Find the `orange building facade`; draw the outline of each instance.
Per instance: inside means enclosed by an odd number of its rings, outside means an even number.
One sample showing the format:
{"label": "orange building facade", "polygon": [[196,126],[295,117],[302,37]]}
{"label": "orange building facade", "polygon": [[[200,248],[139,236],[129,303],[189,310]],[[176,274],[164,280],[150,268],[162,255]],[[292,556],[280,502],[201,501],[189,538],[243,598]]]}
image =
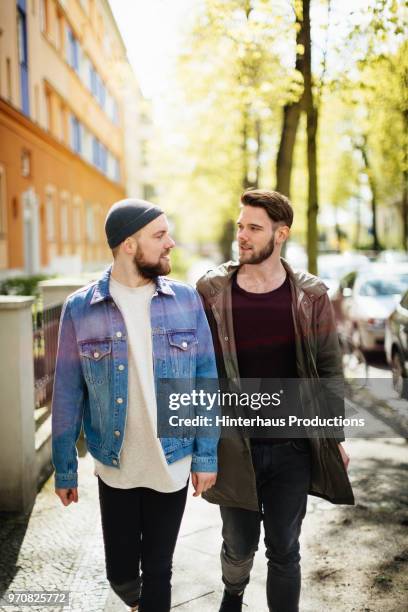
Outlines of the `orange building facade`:
{"label": "orange building facade", "polygon": [[129,69],[125,48],[106,0],[10,0],[0,5],[0,277],[21,273],[54,272],[71,273],[98,268],[111,258],[104,236],[104,218],[111,203],[126,196],[126,172],[123,101],[121,79],[124,65]]}

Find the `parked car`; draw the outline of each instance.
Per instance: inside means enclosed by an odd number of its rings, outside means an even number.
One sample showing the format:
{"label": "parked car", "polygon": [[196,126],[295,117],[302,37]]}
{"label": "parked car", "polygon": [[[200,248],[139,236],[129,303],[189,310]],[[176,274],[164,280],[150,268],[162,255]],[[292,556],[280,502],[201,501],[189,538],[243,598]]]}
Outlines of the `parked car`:
{"label": "parked car", "polygon": [[384,351],[385,322],[400,300],[402,295],[408,288],[408,264],[396,264],[392,266],[372,263],[360,270],[350,272],[341,279],[339,287],[332,299],[339,333],[340,337],[346,338],[363,351]]}
{"label": "parked car", "polygon": [[397,263],[408,262],[408,252],[404,251],[392,250],[384,250],[378,255],[377,260],[378,262],[389,263]]}
{"label": "parked car", "polygon": [[341,278],[345,276],[346,273],[357,270],[368,265],[370,263],[369,258],[362,254],[350,251],[336,254],[320,254],[318,257],[318,276],[322,279],[329,289],[328,293],[330,298],[334,296],[339,287]]}
{"label": "parked car", "polygon": [[400,302],[386,321],[385,332],[385,352],[387,361],[391,367],[393,383],[394,387],[401,397],[408,398],[408,290],[403,296]]}

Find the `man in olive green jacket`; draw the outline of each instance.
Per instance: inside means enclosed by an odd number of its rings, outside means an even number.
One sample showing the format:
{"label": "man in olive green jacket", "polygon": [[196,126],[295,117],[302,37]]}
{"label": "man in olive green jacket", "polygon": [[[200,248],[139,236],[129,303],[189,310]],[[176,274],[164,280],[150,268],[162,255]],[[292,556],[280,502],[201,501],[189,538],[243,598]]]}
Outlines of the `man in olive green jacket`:
{"label": "man in olive green jacket", "polygon": [[[241,197],[241,211],[238,221],[237,237],[239,249],[239,263],[229,262],[209,272],[197,283],[212,331],[220,378],[237,387],[245,377],[296,378],[307,381],[342,380],[341,354],[332,309],[324,282],[307,272],[294,271],[281,256],[281,249],[289,234],[294,214],[289,200],[280,193],[249,189]],[[349,459],[342,445],[344,438],[342,429],[338,428],[315,436],[306,429],[307,439],[249,439],[243,435],[221,438],[218,449],[219,472],[216,485],[204,495],[208,502],[219,504],[223,521],[223,542],[221,557],[225,590],[220,612],[242,610],[243,591],[247,585],[260,534],[260,521],[264,522],[266,550],[268,561],[267,599],[270,612],[298,612],[300,592],[299,535],[306,508],[307,493],[319,496],[334,503],[353,504],[354,500],[347,473]],[[301,403],[306,416],[320,414],[318,394],[309,381],[300,392]],[[345,411],[339,385],[336,410]]]}

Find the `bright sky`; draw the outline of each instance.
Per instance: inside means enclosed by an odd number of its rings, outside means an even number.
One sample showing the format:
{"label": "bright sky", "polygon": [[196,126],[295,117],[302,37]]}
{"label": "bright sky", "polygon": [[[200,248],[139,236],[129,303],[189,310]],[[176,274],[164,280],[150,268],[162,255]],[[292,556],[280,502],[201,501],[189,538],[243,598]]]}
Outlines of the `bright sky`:
{"label": "bright sky", "polygon": [[193,14],[194,8],[197,4],[197,0],[108,0],[128,51],[128,57],[138,79],[145,96],[156,99],[163,95],[168,86],[174,60],[180,48],[182,31]]}
{"label": "bright sky", "polygon": [[[183,30],[187,29],[201,0],[109,0],[114,15],[128,51],[128,56],[145,96],[152,99],[155,106],[165,104],[166,93],[173,84],[171,80],[174,61],[180,49]],[[353,10],[357,12],[367,5],[367,0],[332,0],[332,16],[331,37],[344,35],[344,24]],[[326,21],[327,11],[321,3],[316,1],[312,17],[314,23]],[[325,35],[317,29],[314,33],[314,41],[317,50],[323,48]],[[283,4],[291,5],[291,0],[277,0]]]}

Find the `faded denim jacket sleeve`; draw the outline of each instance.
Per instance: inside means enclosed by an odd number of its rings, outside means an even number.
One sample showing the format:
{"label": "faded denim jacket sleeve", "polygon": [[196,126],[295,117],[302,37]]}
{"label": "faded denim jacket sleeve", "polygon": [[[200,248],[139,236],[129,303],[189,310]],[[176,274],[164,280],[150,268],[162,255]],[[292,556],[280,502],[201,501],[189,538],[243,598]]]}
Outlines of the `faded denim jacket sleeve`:
{"label": "faded denim jacket sleeve", "polygon": [[[204,382],[206,389],[215,394],[218,390],[218,379],[215,355],[211,333],[207,319],[198,293],[194,291],[197,304],[197,328],[198,348],[196,372],[196,380]],[[210,415],[214,420],[213,425],[210,429],[201,427],[196,427],[196,434],[193,449],[191,472],[217,472],[217,451],[220,432],[220,427],[215,425],[215,417],[220,414],[219,406],[216,401]],[[204,416],[208,414],[205,407],[196,407],[196,414]]]}
{"label": "faded denim jacket sleeve", "polygon": [[55,488],[62,488],[78,487],[77,475],[77,469],[78,465],[76,443],[80,433],[83,416],[86,387],[80,363],[75,331],[70,309],[70,303],[69,298],[64,304],[61,316],[58,338],[58,344],[54,382],[52,409],[52,456],[55,469]]}

